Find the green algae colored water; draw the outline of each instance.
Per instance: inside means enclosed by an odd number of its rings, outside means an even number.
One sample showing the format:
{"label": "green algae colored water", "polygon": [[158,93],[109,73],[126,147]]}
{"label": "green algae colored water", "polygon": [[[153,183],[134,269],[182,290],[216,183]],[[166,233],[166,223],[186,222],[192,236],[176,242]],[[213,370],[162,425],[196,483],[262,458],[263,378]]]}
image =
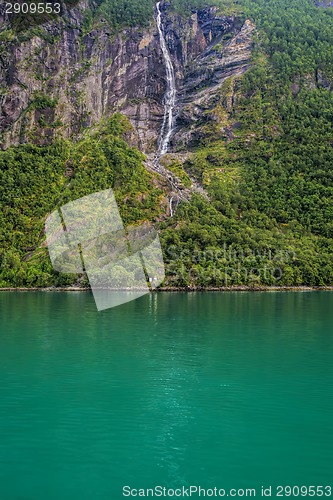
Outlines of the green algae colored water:
{"label": "green algae colored water", "polygon": [[261,487],[273,486],[272,497],[276,496],[276,486],[329,486],[333,480],[333,292],[286,293],[165,293],[149,295],[114,309],[98,313],[90,293],[13,293],[0,293],[0,500],[125,499],[123,487],[141,489],[159,486],[174,489],[198,485],[203,488],[254,489],[257,497],[261,497]]}

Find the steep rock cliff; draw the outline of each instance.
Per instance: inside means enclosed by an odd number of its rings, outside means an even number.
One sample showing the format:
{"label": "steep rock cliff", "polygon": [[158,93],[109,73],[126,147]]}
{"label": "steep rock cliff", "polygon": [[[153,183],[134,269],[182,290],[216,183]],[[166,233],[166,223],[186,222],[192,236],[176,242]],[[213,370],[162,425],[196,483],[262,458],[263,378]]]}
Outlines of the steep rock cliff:
{"label": "steep rock cliff", "polygon": [[[165,89],[165,72],[158,34],[153,21],[148,29],[132,28],[115,34],[101,18],[89,31],[85,27],[85,11],[88,6],[87,0],[83,0],[70,10],[65,8],[61,17],[45,24],[24,37],[13,37],[9,31],[0,51],[0,103],[1,107],[0,124],[2,147],[27,141],[46,143],[55,136],[77,136],[87,127],[93,126],[112,113],[120,111],[130,118],[136,132],[132,139],[144,152],[155,151],[163,114],[163,97]],[[179,93],[177,131],[173,144],[177,148],[192,142],[192,130],[197,126],[202,110],[212,107],[221,86],[228,77],[242,74],[249,65],[252,32],[254,28],[248,20],[244,23],[236,16],[223,16],[215,7],[194,12],[187,20],[172,12],[166,2],[163,7],[163,23],[167,42],[176,71],[177,85]]]}
{"label": "steep rock cliff", "polygon": [[229,29],[221,30],[219,34],[210,41],[204,51],[187,65],[183,83],[180,101],[177,132],[175,136],[175,145],[179,150],[195,144],[205,135],[208,126],[210,135],[213,127],[219,136],[226,136],[231,132],[226,126],[227,117],[233,110],[235,97],[235,84],[237,77],[241,76],[249,67],[250,63],[254,25],[248,20],[239,28],[235,22],[227,19],[225,21]]}

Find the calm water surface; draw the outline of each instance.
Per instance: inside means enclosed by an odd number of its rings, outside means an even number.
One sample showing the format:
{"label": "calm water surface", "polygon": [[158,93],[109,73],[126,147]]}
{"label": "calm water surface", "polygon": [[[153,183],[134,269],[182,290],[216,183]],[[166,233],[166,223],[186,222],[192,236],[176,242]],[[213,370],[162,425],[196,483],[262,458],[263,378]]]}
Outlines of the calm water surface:
{"label": "calm water surface", "polygon": [[306,293],[165,293],[148,296],[114,309],[98,313],[90,293],[0,293],[0,500],[121,499],[123,485],[139,488],[161,485],[171,488],[199,484],[204,487],[245,488],[275,485],[324,485],[333,483],[333,293],[327,292]]}

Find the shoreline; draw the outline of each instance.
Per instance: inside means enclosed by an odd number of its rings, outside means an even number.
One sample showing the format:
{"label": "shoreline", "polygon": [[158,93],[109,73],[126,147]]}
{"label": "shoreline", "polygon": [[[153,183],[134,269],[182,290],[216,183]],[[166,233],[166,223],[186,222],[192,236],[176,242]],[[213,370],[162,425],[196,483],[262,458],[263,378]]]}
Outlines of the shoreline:
{"label": "shoreline", "polygon": [[[238,285],[240,286],[208,287],[163,287],[153,290],[149,290],[150,293],[169,292],[248,292],[293,291],[297,292],[310,291],[333,291],[333,286],[280,286],[282,287],[274,286],[254,286]],[[88,292],[92,290],[90,288],[74,287],[62,287],[30,288],[18,287],[14,288],[8,287],[0,288],[0,292]],[[137,292],[141,289],[109,289],[105,288],[103,289],[99,289],[99,291]]]}

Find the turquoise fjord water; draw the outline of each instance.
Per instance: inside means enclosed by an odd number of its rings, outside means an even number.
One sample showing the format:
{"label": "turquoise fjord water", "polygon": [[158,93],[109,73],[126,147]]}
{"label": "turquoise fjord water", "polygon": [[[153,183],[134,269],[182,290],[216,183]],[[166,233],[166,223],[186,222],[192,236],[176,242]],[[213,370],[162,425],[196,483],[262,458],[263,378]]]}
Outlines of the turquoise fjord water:
{"label": "turquoise fjord water", "polygon": [[327,485],[333,483],[333,292],[287,293],[166,293],[149,295],[114,309],[98,313],[90,293],[15,293],[0,293],[0,500],[122,499],[122,486],[145,488],[160,485],[172,488],[193,485],[224,488],[259,488],[263,485]]}

